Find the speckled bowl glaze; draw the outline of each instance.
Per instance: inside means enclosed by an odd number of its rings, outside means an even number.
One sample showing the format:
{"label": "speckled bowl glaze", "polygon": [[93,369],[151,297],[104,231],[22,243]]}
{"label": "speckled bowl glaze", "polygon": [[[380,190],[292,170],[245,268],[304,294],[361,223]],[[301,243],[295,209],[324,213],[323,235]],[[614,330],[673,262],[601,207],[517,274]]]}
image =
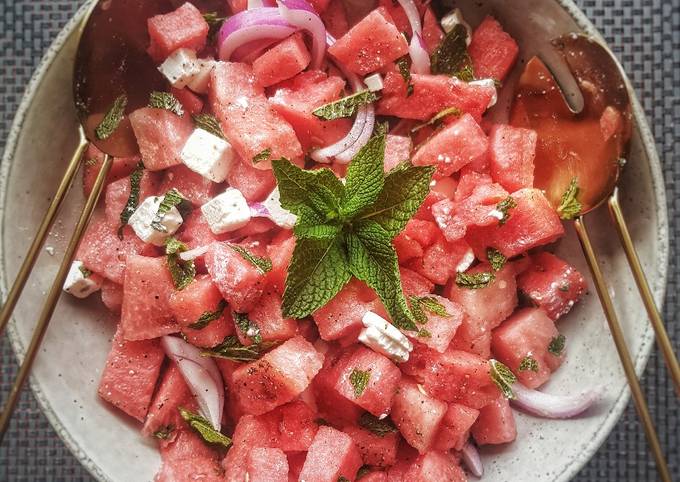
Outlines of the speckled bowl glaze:
{"label": "speckled bowl glaze", "polygon": [[[96,387],[108,351],[115,324],[95,296],[83,303],[64,295],[57,310],[34,368],[30,386],[56,431],[81,462],[99,481],[151,481],[160,463],[154,441],[142,438],[138,425],[97,398]],[[576,420],[550,421],[517,414],[518,440],[506,446],[483,449],[486,481],[565,481],[574,476],[599,447],[621,415],[630,395],[596,295],[590,293],[558,326],[568,339],[568,360],[543,390],[554,393],[571,393],[584,386],[601,387],[604,396],[597,406]],[[31,80],[14,121],[1,167],[0,186],[2,222],[0,226],[0,278],[5,295],[75,144],[76,121],[71,102],[71,72],[76,44],[76,27],[84,12],[84,6],[57,37]],[[632,99],[636,125],[630,159],[622,178],[623,205],[634,238],[658,304],[663,300],[668,256],[668,233],[663,180],[652,137],[639,103]],[[491,0],[459,2],[472,22],[488,11],[496,14],[526,52],[534,52],[552,36],[571,31],[584,31],[600,39],[595,29],[570,0],[524,0],[520,2]],[[653,335],[614,232],[603,209],[587,217],[606,274],[638,373],[642,372],[653,345]],[[81,189],[73,189],[54,228],[10,326],[11,342],[22,359],[44,295],[49,286],[82,200]],[[570,233],[556,248],[559,253],[587,274],[587,268],[571,228]]]}

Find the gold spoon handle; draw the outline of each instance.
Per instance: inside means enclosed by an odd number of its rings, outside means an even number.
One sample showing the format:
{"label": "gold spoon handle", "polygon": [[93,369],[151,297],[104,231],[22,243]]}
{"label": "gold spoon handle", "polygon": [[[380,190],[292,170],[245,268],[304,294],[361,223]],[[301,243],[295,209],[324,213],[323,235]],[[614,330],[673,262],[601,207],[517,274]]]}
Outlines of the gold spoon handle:
{"label": "gold spoon handle", "polygon": [[631,270],[655,333],[657,342],[665,360],[670,377],[673,382],[677,395],[680,396],[680,367],[661,317],[654,300],[630,234],[619,203],[618,189],[615,190],[608,201],[608,206]]}
{"label": "gold spoon handle", "polygon": [[587,231],[583,216],[575,220],[575,228],[578,236],[596,287],[597,292],[605,314],[624,372],[629,384],[633,400],[654,458],[661,482],[671,482],[669,470],[652,420],[632,362],[628,348],[601,270]]}
{"label": "gold spoon handle", "polygon": [[31,340],[16,378],[12,386],[7,400],[0,416],[0,443],[2,442],[14,409],[17,403],[22,388],[29,374],[61,293],[64,282],[70,268],[71,263],[83,235],[102,191],[106,177],[112,164],[112,157],[105,155],[104,160],[97,177],[92,190],[86,202],[68,245],[56,276],[44,304]]}

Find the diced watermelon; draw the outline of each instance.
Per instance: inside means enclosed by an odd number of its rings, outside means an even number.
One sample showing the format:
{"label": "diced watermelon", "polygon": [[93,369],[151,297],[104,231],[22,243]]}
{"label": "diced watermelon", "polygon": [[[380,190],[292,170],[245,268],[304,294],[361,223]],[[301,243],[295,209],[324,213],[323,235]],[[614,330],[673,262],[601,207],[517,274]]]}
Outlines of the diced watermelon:
{"label": "diced watermelon", "polygon": [[[105,211],[106,217],[110,225],[116,227],[120,226],[120,219],[121,213],[127,204],[130,194],[131,185],[129,175],[109,184],[106,188],[105,197]],[[159,173],[144,170],[139,185],[139,201],[140,203],[149,196],[154,196],[160,194],[160,178]]]}
{"label": "diced watermelon", "polygon": [[185,111],[190,114],[199,114],[203,109],[204,104],[202,99],[197,95],[187,88],[178,89],[174,87],[171,87],[171,92],[177,99],[182,105]]}
{"label": "diced watermelon", "polygon": [[480,356],[485,359],[491,358],[491,331],[487,326],[486,320],[478,319],[472,316],[466,315],[458,329],[450,345],[451,349],[466,351]]}
{"label": "diced watermelon", "polygon": [[122,328],[120,324],[112,342],[111,350],[108,355],[99,385],[98,392],[99,396],[131,416],[143,422],[148,411],[165,354],[157,340],[131,341],[126,341],[123,336]]}
{"label": "diced watermelon", "polygon": [[518,289],[537,306],[543,309],[554,322],[568,312],[586,291],[587,285],[583,276],[575,268],[553,254],[546,252],[541,252],[531,257],[529,268],[518,277]]}
{"label": "diced watermelon", "polygon": [[349,24],[345,8],[344,1],[340,0],[331,0],[328,6],[321,16],[327,31],[329,33],[336,39],[341,37],[349,31]]}
{"label": "diced watermelon", "polygon": [[536,152],[537,135],[536,131],[504,125],[496,125],[490,133],[489,155],[490,159],[490,169],[493,179],[510,192],[525,188],[533,187],[534,160]]}
{"label": "diced watermelon", "polygon": [[442,177],[444,178],[435,179],[431,186],[431,190],[436,192],[440,194],[449,199],[453,199],[458,185],[458,180],[453,177]]}
{"label": "diced watermelon", "polygon": [[414,218],[414,219],[409,220],[405,227],[403,232],[412,239],[416,240],[424,249],[432,245],[439,237],[439,230],[436,224],[433,222]]}
{"label": "diced watermelon", "polygon": [[449,348],[445,353],[441,354],[419,344],[411,354],[408,362],[400,365],[404,374],[412,376],[424,386],[428,393],[442,401],[460,403],[469,407],[478,409],[496,399],[501,394],[489,375],[489,365],[487,360],[473,354]]}
{"label": "diced watermelon", "polygon": [[213,242],[210,246],[204,257],[207,269],[213,282],[234,311],[241,313],[245,313],[252,309],[263,292],[265,276],[255,265],[245,259],[233,249],[224,243]]}
{"label": "diced watermelon", "polygon": [[469,197],[478,186],[491,184],[494,182],[488,173],[481,173],[474,170],[469,165],[461,169],[459,180],[453,200],[459,202]]}
{"label": "diced watermelon", "polygon": [[437,167],[437,173],[441,176],[448,176],[458,171],[467,164],[485,155],[488,147],[488,139],[472,116],[464,113],[459,119],[440,130],[419,149],[414,156],[412,162],[415,166],[433,165]]}
{"label": "diced watermelon", "polygon": [[165,169],[182,163],[180,155],[181,151],[194,128],[190,116],[186,115],[181,117],[168,110],[146,107],[133,111],[129,116],[130,122],[139,146],[145,168],[153,171]]}
{"label": "diced watermelon", "polygon": [[[177,234],[178,239],[187,245],[191,249],[204,246],[208,244],[212,241],[216,241],[225,237],[231,234],[223,235],[216,235],[212,233],[209,225],[199,209],[193,211],[183,223],[180,230]],[[198,258],[194,261],[201,264],[202,259]]]}
{"label": "diced watermelon", "polygon": [[247,9],[248,1],[249,0],[227,0],[227,4],[228,3],[231,10],[232,14],[235,14],[243,11]]}
{"label": "diced watermelon", "polygon": [[[89,144],[83,156],[83,191],[85,196],[89,195],[95,182],[96,178],[103,163],[104,155],[94,144]],[[140,159],[137,155],[133,157],[119,158],[114,158],[105,183],[108,184],[128,175],[134,170]]]}
{"label": "diced watermelon", "polygon": [[390,15],[384,8],[378,8],[370,13],[355,25],[333,45],[327,51],[348,70],[360,75],[365,75],[380,69],[390,63],[408,53],[408,45],[404,37],[394,24]]}
{"label": "diced watermelon", "polygon": [[336,384],[343,366],[341,357],[343,353],[338,351],[336,348],[332,348],[325,353],[325,361],[322,368],[313,381],[312,387],[318,409],[321,415],[329,421],[340,425],[356,423],[363,411],[355,404],[338,393],[335,389]]}
{"label": "diced watermelon", "polygon": [[396,462],[397,453],[400,437],[398,433],[394,432],[387,433],[383,435],[378,435],[368,430],[358,426],[351,425],[343,428],[343,431],[351,436],[360,453],[364,464],[377,467],[388,467],[392,465]]}
{"label": "diced watermelon", "polygon": [[519,52],[519,47],[512,37],[505,32],[500,24],[493,17],[487,16],[473,33],[468,51],[473,63],[476,78],[490,78],[503,81],[515,63]]}
{"label": "diced watermelon", "polygon": [[305,452],[295,452],[287,454],[288,463],[289,467],[289,482],[297,482],[300,480],[299,477],[302,470],[307,453]]}
{"label": "diced watermelon", "polygon": [[400,274],[402,286],[405,296],[409,297],[412,296],[423,296],[431,293],[434,289],[434,284],[421,275],[407,268],[400,267]]}
{"label": "diced watermelon", "polygon": [[[275,290],[271,289],[264,292],[252,310],[248,313],[248,317],[253,323],[259,327],[261,337],[263,341],[283,341],[295,336],[297,332],[297,321],[291,318],[284,318],[282,314],[281,305],[281,297]],[[237,333],[241,341],[245,346],[253,343],[247,336],[237,329]]]}
{"label": "diced watermelon", "polygon": [[445,352],[454,336],[464,317],[464,312],[462,306],[445,298],[435,295],[429,295],[429,298],[434,300],[442,306],[448,316],[441,316],[428,311],[427,308],[423,308],[423,313],[426,317],[427,321],[419,325],[420,332],[405,332],[408,336],[415,339],[421,343],[441,353]]}
{"label": "diced watermelon", "polygon": [[233,374],[234,383],[240,403],[247,413],[261,414],[292,400],[304,390],[321,368],[323,361],[323,355],[317,353],[311,344],[302,337],[298,336],[289,340],[266,354],[260,360],[240,366]]}
{"label": "diced watermelon", "polygon": [[255,447],[249,451],[247,458],[246,480],[250,482],[288,482],[288,462],[285,454],[280,449],[274,448]]}
{"label": "diced watermelon", "polygon": [[233,333],[234,326],[227,308],[219,318],[210,321],[205,327],[198,329],[192,329],[190,325],[198,322],[201,317],[207,313],[216,311],[223,300],[219,291],[207,275],[200,275],[182,291],[174,291],[169,298],[169,306],[173,316],[181,328],[182,332],[190,343],[196,346],[209,348],[220,344],[225,337]]}
{"label": "diced watermelon", "polygon": [[196,403],[181,373],[175,364],[171,363],[165,372],[148,411],[142,432],[146,436],[154,436],[158,431],[168,434],[164,440],[170,442],[174,440],[185,425],[179,411],[179,407],[189,410],[195,410]]}
{"label": "diced watermelon", "polygon": [[288,268],[295,246],[295,237],[287,234],[287,237],[279,241],[275,240],[267,246],[267,255],[272,261],[272,270],[268,273],[267,280],[268,285],[272,287],[281,295],[283,295]]}
{"label": "diced watermelon", "polygon": [[147,23],[150,39],[149,54],[155,61],[160,62],[177,49],[186,48],[198,51],[202,50],[206,43],[209,26],[198,9],[187,1],[179,8],[169,13],[155,16],[148,19]]}
{"label": "diced watermelon", "polygon": [[[410,37],[412,33],[411,26],[405,11],[398,1],[388,0],[379,0],[378,5],[387,12],[399,31],[406,33]],[[414,3],[421,17],[424,13],[425,9],[425,2],[422,0],[414,0]]]}
{"label": "diced watermelon", "polygon": [[101,296],[103,304],[114,314],[120,314],[123,297],[123,286],[107,279],[104,279],[101,286]]}
{"label": "diced watermelon", "polygon": [[[548,350],[549,345],[559,334],[553,322],[544,311],[538,308],[526,308],[518,311],[492,332],[492,350],[495,356],[515,373],[522,384],[530,388],[537,388],[546,382],[549,378],[551,373],[560,366],[564,358],[564,353],[556,355]],[[520,369],[521,364],[528,356],[536,362],[535,371],[530,368]]]}
{"label": "diced watermelon", "polygon": [[432,451],[420,456],[412,463],[403,480],[411,482],[431,482],[436,481],[459,482],[467,482],[467,478],[463,469],[461,469],[453,455],[443,452],[435,451]]}
{"label": "diced watermelon", "polygon": [[262,86],[267,87],[290,78],[303,71],[307,66],[311,60],[311,56],[305,44],[302,34],[299,32],[270,48],[252,63],[253,73],[258,81]]}
{"label": "diced watermelon", "polygon": [[448,197],[444,194],[435,190],[430,190],[425,199],[413,218],[422,220],[431,221],[435,221],[431,211],[432,206],[438,202]]}
{"label": "diced watermelon", "polygon": [[395,167],[405,161],[409,161],[413,143],[410,137],[406,136],[387,134],[385,141],[384,168],[385,172],[388,172]]}
{"label": "diced watermelon", "polygon": [[[398,367],[386,357],[363,346],[358,346],[355,350],[345,355],[339,363],[339,369],[338,378],[335,384],[335,389],[343,396],[378,417],[389,413],[395,390],[401,378],[401,373]],[[353,373],[368,372],[369,376],[366,386],[358,396],[352,381]]]}
{"label": "diced watermelon", "polygon": [[318,425],[315,420],[316,416],[314,412],[307,404],[302,401],[298,400],[279,407],[268,413],[262,416],[271,419],[277,431],[277,446],[286,453],[302,451],[308,450],[318,430]]}
{"label": "diced watermelon", "polygon": [[269,195],[276,185],[276,180],[271,170],[262,170],[254,168],[250,161],[245,161],[240,158],[238,162],[234,162],[227,178],[228,184],[233,187],[239,190],[249,202],[262,201]]}
{"label": "diced watermelon", "polygon": [[383,471],[372,471],[362,476],[360,480],[363,482],[387,482],[389,481],[387,473]]}
{"label": "diced watermelon", "polygon": [[514,417],[509,402],[506,398],[502,397],[480,409],[479,417],[471,428],[471,432],[477,444],[483,445],[508,443],[514,441],[517,435]]}
{"label": "diced watermelon", "polygon": [[330,75],[318,70],[311,70],[300,74],[277,87],[274,96],[269,99],[271,105],[286,121],[290,123],[302,145],[304,150],[321,147],[332,144],[346,135],[351,126],[351,121],[347,118],[330,121],[319,119],[312,112],[323,105],[339,99],[345,84],[344,80],[338,76]]}
{"label": "diced watermelon", "polygon": [[393,402],[391,416],[393,421],[406,441],[422,454],[427,452],[433,443],[442,420],[448,408],[446,403],[431,397],[419,388],[415,382],[404,377],[399,384]]}
{"label": "diced watermelon", "polygon": [[358,336],[363,326],[361,319],[365,313],[374,309],[378,302],[374,291],[357,279],[353,279],[328,303],[314,312],[312,316],[318,327],[321,338],[325,340],[335,340],[349,336]]}
{"label": "diced watermelon", "polygon": [[155,478],[155,482],[173,482],[195,480],[199,480],[203,482],[216,482],[224,480],[224,471],[219,462],[218,453],[207,445],[192,429],[180,430],[173,442],[161,445],[162,468]]}
{"label": "diced watermelon", "polygon": [[422,37],[429,54],[432,54],[439,45],[444,37],[444,33],[435,14],[430,6],[428,6],[423,17]]}
{"label": "diced watermelon", "polygon": [[164,194],[173,188],[177,189],[182,195],[196,207],[206,203],[214,197],[215,193],[215,184],[208,179],[193,171],[183,165],[179,165],[167,169],[164,173],[164,177],[159,190],[159,194]]}
{"label": "diced watermelon", "polygon": [[132,229],[127,225],[123,230],[123,239],[118,238],[117,227],[111,226],[102,214],[98,213],[92,219],[80,244],[75,258],[83,262],[86,267],[92,271],[99,274],[116,283],[123,285],[127,257],[135,254],[152,255],[157,252],[155,247],[145,243],[137,237]]}
{"label": "diced watermelon", "polygon": [[469,431],[479,415],[479,411],[461,404],[451,403],[448,407],[447,411],[444,417],[435,441],[434,448],[445,452],[451,450],[461,450],[469,438]]}
{"label": "diced watermelon", "polygon": [[381,100],[377,103],[377,113],[381,115],[389,115],[409,119],[428,121],[436,114],[449,107],[456,107],[462,111],[471,115],[477,122],[481,119],[496,91],[494,86],[476,85],[461,81],[454,77],[443,75],[411,74],[411,82],[413,89],[413,93],[408,95],[407,85],[398,71],[390,70],[385,77]]}
{"label": "diced watermelon", "polygon": [[269,420],[263,418],[250,415],[244,415],[239,419],[234,431],[232,439],[232,446],[223,460],[222,465],[225,470],[225,479],[229,482],[244,482],[247,470],[247,460],[248,454],[253,448],[260,447],[277,447],[277,436]]}
{"label": "diced watermelon", "polygon": [[359,451],[350,436],[329,426],[321,426],[309,450],[299,478],[307,482],[336,482],[342,477],[348,480],[354,480],[358,471],[362,464],[362,460]]}
{"label": "diced watermelon", "polygon": [[120,323],[123,337],[127,340],[141,340],[155,338],[179,331],[179,326],[174,320],[170,307],[170,297],[175,290],[172,278],[168,269],[164,258],[153,258],[134,255],[127,258],[127,267],[123,286],[124,292]]}
{"label": "diced watermelon", "polygon": [[402,264],[414,258],[421,258],[424,253],[422,246],[403,232],[401,232],[394,238],[392,242],[396,251],[398,262]]}
{"label": "diced watermelon", "polygon": [[427,248],[422,259],[412,261],[408,265],[409,268],[424,276],[436,284],[443,285],[460,269],[467,267],[473,259],[473,255],[471,249],[463,239],[454,243],[449,243],[441,236],[433,245]]}
{"label": "diced watermelon", "polygon": [[[219,62],[211,72],[209,96],[212,109],[219,121],[226,137],[243,160],[252,164],[253,158],[270,148],[270,160],[285,157],[295,162],[300,162],[302,158],[302,148],[291,126],[277,113],[269,105],[262,86],[256,81],[251,67],[241,63]],[[271,163],[267,160],[254,165],[257,169],[266,170],[271,169]]]}
{"label": "diced watermelon", "polygon": [[331,0],[310,0],[309,2],[310,4],[318,14],[322,14],[328,7]]}

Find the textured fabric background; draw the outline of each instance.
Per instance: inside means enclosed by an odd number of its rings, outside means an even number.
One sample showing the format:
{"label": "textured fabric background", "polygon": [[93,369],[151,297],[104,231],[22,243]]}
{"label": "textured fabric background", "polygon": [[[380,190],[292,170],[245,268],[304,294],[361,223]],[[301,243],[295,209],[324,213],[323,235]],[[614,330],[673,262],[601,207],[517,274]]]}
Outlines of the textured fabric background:
{"label": "textured fabric background", "polygon": [[[576,0],[612,45],[632,79],[652,127],[665,174],[671,230],[671,265],[664,313],[676,350],[680,345],[679,267],[680,213],[680,0]],[[26,84],[48,45],[83,0],[0,0],[0,150],[4,149],[10,125]],[[0,448],[0,481],[89,481],[93,480],[54,433],[28,389],[23,394],[6,439]],[[599,452],[577,477],[577,481],[652,481],[657,479],[641,428],[631,404],[619,423]],[[678,401],[668,384],[661,356],[655,350],[643,379],[643,387],[673,474],[680,477],[680,413]],[[6,338],[0,341],[0,400],[4,400],[16,370],[16,361]]]}

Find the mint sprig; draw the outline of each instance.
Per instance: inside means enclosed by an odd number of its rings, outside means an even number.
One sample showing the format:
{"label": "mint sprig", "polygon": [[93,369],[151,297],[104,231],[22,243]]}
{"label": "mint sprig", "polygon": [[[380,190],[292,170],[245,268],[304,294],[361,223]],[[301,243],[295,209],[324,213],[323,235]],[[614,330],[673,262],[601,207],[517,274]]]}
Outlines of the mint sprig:
{"label": "mint sprig", "polygon": [[311,171],[301,169],[285,159],[273,160],[272,167],[278,183],[282,207],[297,215],[298,219],[294,230],[296,245],[288,271],[282,306],[284,317],[305,318],[331,300],[353,276],[364,282],[376,291],[395,325],[399,328],[416,331],[417,327],[402,290],[396,253],[391,242],[419,208],[429,191],[429,185],[434,171],[433,167],[416,167],[406,162],[384,175],[385,132],[381,129],[357,154],[349,165],[344,186],[331,170],[325,168]]}

